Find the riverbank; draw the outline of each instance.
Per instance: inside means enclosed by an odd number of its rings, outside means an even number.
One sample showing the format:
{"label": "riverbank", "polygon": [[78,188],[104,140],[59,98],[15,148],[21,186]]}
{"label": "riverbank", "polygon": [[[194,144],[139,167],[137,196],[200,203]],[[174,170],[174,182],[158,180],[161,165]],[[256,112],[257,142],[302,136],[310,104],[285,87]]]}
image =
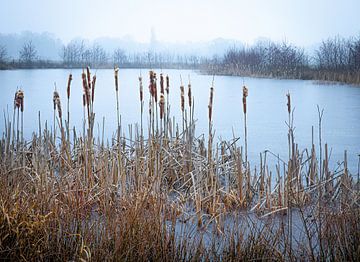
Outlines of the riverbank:
{"label": "riverbank", "polygon": [[[259,78],[282,79],[312,80],[322,84],[331,84],[338,83],[349,84],[357,86],[360,86],[360,72],[355,72],[345,71],[341,72],[320,70],[313,68],[308,68],[295,73],[291,73],[275,71],[269,72],[250,72],[246,70],[242,70],[232,69],[224,65],[204,64],[197,64],[197,65],[173,63],[159,64],[139,64],[128,64],[118,65],[122,69],[134,69],[138,68],[141,69],[154,68],[179,69],[196,70],[203,74],[228,76],[251,77]],[[36,69],[81,69],[85,66],[81,64],[77,65],[65,65],[61,62],[49,61],[39,61],[30,65],[21,63],[8,63],[0,65],[0,70]],[[94,65],[94,69],[112,69],[117,65],[111,64]]]}

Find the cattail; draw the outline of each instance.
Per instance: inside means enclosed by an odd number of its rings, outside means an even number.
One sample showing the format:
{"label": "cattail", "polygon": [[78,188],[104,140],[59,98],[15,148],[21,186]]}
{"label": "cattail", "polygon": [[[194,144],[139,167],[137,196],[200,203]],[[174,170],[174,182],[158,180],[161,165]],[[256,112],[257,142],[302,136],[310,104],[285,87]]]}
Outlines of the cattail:
{"label": "cattail", "polygon": [[154,85],[154,73],[153,71],[149,71],[150,83],[149,88],[150,94],[154,99],[155,94]]}
{"label": "cattail", "polygon": [[96,75],[93,76],[92,85],[92,94],[91,99],[92,97],[92,104],[94,101],[94,93],[96,81]]}
{"label": "cattail", "polygon": [[287,106],[288,112],[290,115],[291,111],[291,102],[290,93],[288,93],[286,94],[287,98]]}
{"label": "cattail", "polygon": [[17,95],[17,91],[15,92],[14,101],[14,111],[15,109],[20,107],[20,104],[18,102]]}
{"label": "cattail", "polygon": [[59,118],[62,118],[62,111],[60,99],[59,93],[56,91],[54,91],[53,96],[54,111],[55,109],[56,111],[56,107],[58,110]]}
{"label": "cattail", "polygon": [[69,100],[70,96],[70,87],[72,79],[72,74],[69,74],[67,86],[67,97]]}
{"label": "cattail", "polygon": [[85,94],[83,94],[83,107],[87,106],[86,105],[86,101]]}
{"label": "cattail", "polygon": [[169,94],[169,77],[167,74],[166,79],[166,93]]}
{"label": "cattail", "polygon": [[57,101],[59,97],[59,93],[55,90],[53,94],[53,102],[54,110],[56,110],[57,102]]}
{"label": "cattail", "polygon": [[139,86],[140,98],[140,102],[144,101],[143,100],[143,89],[142,78],[140,75],[138,79],[139,79],[139,84],[140,88]]}
{"label": "cattail", "polygon": [[20,111],[23,112],[24,110],[24,92],[21,90],[19,90],[18,93],[18,98],[20,101]]}
{"label": "cattail", "polygon": [[58,98],[57,101],[58,114],[60,119],[62,118],[62,109],[61,105],[60,98]]}
{"label": "cattail", "polygon": [[152,113],[152,101],[153,100],[149,99],[149,113],[150,117]]}
{"label": "cattail", "polygon": [[213,95],[214,89],[212,86],[210,89],[210,96],[208,108],[209,108],[209,122],[213,121],[212,120],[212,115],[213,99]]}
{"label": "cattail", "polygon": [[192,103],[192,95],[191,88],[191,84],[189,81],[188,88],[188,98],[189,106],[191,109]]}
{"label": "cattail", "polygon": [[243,103],[244,121],[244,127],[245,145],[245,160],[246,166],[248,163],[247,144],[247,106],[246,102],[248,94],[248,90],[244,84],[243,89]]}
{"label": "cattail", "polygon": [[82,75],[83,85],[83,89],[85,96],[86,101],[86,105],[89,105],[90,96],[89,93],[87,81],[85,72],[83,71]]}
{"label": "cattail", "polygon": [[115,80],[115,86],[117,92],[118,90],[118,74],[119,68],[115,68],[114,70]]}
{"label": "cattail", "polygon": [[156,73],[154,73],[154,74],[153,89],[155,101],[156,104],[158,100],[157,93],[157,82]]}
{"label": "cattail", "polygon": [[184,86],[182,85],[180,86],[181,94],[181,111],[184,112],[184,106],[185,102],[184,93]]}
{"label": "cattail", "polygon": [[91,78],[90,67],[88,67],[86,68],[87,74],[87,78],[88,88],[90,91],[91,87]]}
{"label": "cattail", "polygon": [[164,115],[164,109],[165,101],[164,94],[161,93],[160,96],[160,100],[159,104],[160,108],[160,119],[163,119]]}
{"label": "cattail", "polygon": [[16,90],[14,101],[14,109],[16,108],[20,109],[21,112],[23,112],[24,108],[24,92],[22,90],[18,90],[17,92]]}
{"label": "cattail", "polygon": [[160,93],[163,94],[164,94],[164,80],[162,72],[160,75]]}
{"label": "cattail", "polygon": [[243,110],[245,115],[247,112],[246,97],[247,99],[248,94],[248,90],[245,85],[244,87],[243,85]]}

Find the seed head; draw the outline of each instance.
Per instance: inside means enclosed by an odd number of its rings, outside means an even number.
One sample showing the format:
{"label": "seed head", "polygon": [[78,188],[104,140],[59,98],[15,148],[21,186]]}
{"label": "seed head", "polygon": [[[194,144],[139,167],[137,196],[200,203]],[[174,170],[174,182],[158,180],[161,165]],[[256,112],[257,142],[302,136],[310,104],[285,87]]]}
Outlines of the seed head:
{"label": "seed head", "polygon": [[287,98],[287,106],[288,112],[290,115],[291,111],[291,100],[290,93],[288,93],[286,94]]}
{"label": "seed head", "polygon": [[117,92],[118,90],[118,76],[119,68],[115,68],[114,70],[115,82],[115,86]]}
{"label": "seed head", "polygon": [[143,89],[142,78],[143,77],[139,76],[139,86],[140,98],[140,102],[144,101],[143,100]]}
{"label": "seed head", "polygon": [[212,115],[213,99],[213,95],[214,89],[212,86],[210,89],[210,95],[208,109],[209,109],[209,113],[208,118],[209,116],[209,122],[213,121],[212,120]]}
{"label": "seed head", "polygon": [[184,112],[185,99],[184,98],[184,86],[182,85],[180,86],[181,94],[181,111]]}
{"label": "seed head", "polygon": [[167,74],[166,79],[166,93],[169,94],[169,77]]}
{"label": "seed head", "polygon": [[67,96],[68,100],[70,97],[70,87],[72,79],[72,74],[69,74],[67,88]]}
{"label": "seed head", "polygon": [[90,100],[90,96],[87,82],[86,75],[83,69],[82,78],[83,86],[83,90],[85,97],[86,101],[86,105],[89,105],[90,103],[89,104]]}
{"label": "seed head", "polygon": [[91,99],[92,97],[92,104],[94,101],[94,93],[96,81],[96,75],[93,76],[92,85],[92,94]]}
{"label": "seed head", "polygon": [[164,94],[160,94],[160,100],[159,104],[160,108],[160,119],[163,119],[164,115],[164,109],[165,101]]}
{"label": "seed head", "polygon": [[53,94],[53,99],[54,109],[55,111],[57,107],[59,118],[63,117],[62,116],[62,111],[60,99],[59,93],[55,90]]}
{"label": "seed head", "polygon": [[24,109],[24,93],[21,89],[17,91],[16,90],[14,101],[14,109],[17,108],[21,110],[22,113]]}
{"label": "seed head", "polygon": [[188,98],[189,106],[191,109],[192,103],[192,98],[191,85],[189,81],[188,88]]}
{"label": "seed head", "polygon": [[247,100],[246,102],[248,94],[248,90],[246,86],[243,86],[243,111],[245,115],[247,112]]}
{"label": "seed head", "polygon": [[164,94],[164,80],[162,72],[160,75],[160,93],[163,94]]}

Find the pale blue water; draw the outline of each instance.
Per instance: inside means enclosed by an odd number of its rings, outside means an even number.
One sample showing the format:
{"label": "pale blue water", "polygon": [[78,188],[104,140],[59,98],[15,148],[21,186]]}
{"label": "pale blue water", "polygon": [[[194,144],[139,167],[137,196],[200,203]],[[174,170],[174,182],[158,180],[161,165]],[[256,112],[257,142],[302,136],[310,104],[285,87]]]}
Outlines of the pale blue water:
{"label": "pale blue water", "polygon": [[[348,85],[320,85],[310,81],[265,79],[222,76],[215,76],[214,108],[213,119],[217,137],[228,139],[233,138],[232,129],[241,138],[239,143],[243,144],[242,87],[244,82],[249,90],[248,103],[248,138],[249,158],[258,163],[259,153],[267,149],[285,158],[287,157],[287,118],[286,93],[290,91],[292,99],[292,105],[295,109],[295,138],[301,148],[311,148],[311,129],[314,125],[316,145],[318,141],[318,124],[317,105],[324,109],[323,126],[323,143],[327,142],[331,151],[331,167],[335,167],[337,161],[343,161],[344,150],[348,151],[349,170],[355,175],[358,171],[358,154],[360,154],[360,88]],[[44,70],[22,70],[0,71],[0,109],[6,111],[7,106],[12,117],[14,93],[18,85],[25,91],[25,136],[29,138],[32,132],[38,129],[38,111],[41,111],[42,122],[48,121],[48,126],[52,125],[53,108],[52,99],[55,81],[61,98],[64,113],[66,113],[66,87],[69,70],[57,69],[48,69]],[[197,134],[207,133],[209,89],[212,81],[212,76],[198,74],[194,71],[180,70],[163,70],[163,74],[168,74],[170,78],[170,92],[171,112],[178,119],[181,127],[180,114],[180,73],[184,81],[186,95],[188,74],[191,78],[193,95],[195,96],[195,116],[198,120],[197,129]],[[116,103],[113,70],[97,70],[97,83],[95,93],[95,104],[96,120],[101,126],[103,117],[106,118],[105,126],[107,138],[111,136],[116,128]],[[123,126],[140,121],[139,87],[138,82],[139,69],[125,69],[119,71],[120,97],[120,108]],[[73,77],[70,106],[71,110],[71,124],[76,126],[81,132],[81,122],[83,116],[81,70],[72,70]],[[142,70],[145,100],[144,111],[144,124],[147,124],[148,100],[148,70]],[[4,132],[4,113],[0,118],[0,132]],[[95,126],[95,133],[99,130]]]}

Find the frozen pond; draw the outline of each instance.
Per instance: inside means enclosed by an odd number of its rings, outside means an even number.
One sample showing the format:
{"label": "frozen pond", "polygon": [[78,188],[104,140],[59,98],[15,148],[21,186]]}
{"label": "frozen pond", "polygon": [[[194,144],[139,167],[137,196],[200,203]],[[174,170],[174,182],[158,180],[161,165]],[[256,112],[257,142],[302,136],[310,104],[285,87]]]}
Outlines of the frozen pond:
{"label": "frozen pond", "polygon": [[[235,136],[240,137],[239,143],[243,143],[242,87],[244,83],[249,88],[248,104],[248,142],[249,158],[258,163],[259,153],[267,149],[287,159],[287,127],[285,123],[287,119],[286,96],[287,91],[291,92],[292,104],[295,109],[295,138],[301,148],[310,148],[312,136],[312,126],[314,126],[315,143],[318,147],[318,120],[317,105],[324,110],[322,135],[324,143],[328,143],[331,150],[331,167],[335,168],[337,161],[343,161],[344,150],[348,151],[349,170],[355,175],[358,171],[358,155],[360,151],[360,88],[348,85],[333,84],[329,85],[321,85],[311,81],[266,79],[223,76],[215,76],[213,116],[214,126],[216,131],[215,136],[224,139],[232,139],[234,130]],[[0,71],[0,109],[6,113],[7,107],[11,117],[13,110],[13,97],[17,87],[21,87],[25,93],[25,137],[29,138],[32,132],[38,129],[38,111],[40,111],[42,122],[48,121],[48,126],[52,125],[53,108],[52,99],[55,81],[62,101],[63,110],[66,115],[66,85],[69,72],[73,74],[70,105],[71,111],[71,125],[80,130],[83,116],[81,70],[50,69],[38,70],[22,70]],[[180,74],[184,82],[186,95],[189,74],[192,86],[192,92],[195,98],[195,117],[198,121],[196,129],[197,134],[207,133],[209,89],[212,81],[212,76],[198,74],[194,71],[182,70],[171,70],[163,69],[162,72],[170,76],[170,93],[171,113],[181,125],[180,102]],[[105,131],[108,138],[116,131],[116,103],[113,70],[92,70],[92,74],[97,73],[97,83],[95,93],[95,102],[96,121],[101,127],[103,117],[105,117]],[[120,109],[122,118],[123,130],[127,130],[126,125],[140,122],[139,84],[138,83],[139,69],[121,69],[119,73],[120,97]],[[147,124],[148,100],[148,70],[142,69],[144,88],[144,123]],[[4,113],[0,118],[0,132],[4,132]],[[159,75],[162,70],[155,70]],[[94,133],[98,132],[97,125]],[[187,94],[185,98],[187,104]]]}

